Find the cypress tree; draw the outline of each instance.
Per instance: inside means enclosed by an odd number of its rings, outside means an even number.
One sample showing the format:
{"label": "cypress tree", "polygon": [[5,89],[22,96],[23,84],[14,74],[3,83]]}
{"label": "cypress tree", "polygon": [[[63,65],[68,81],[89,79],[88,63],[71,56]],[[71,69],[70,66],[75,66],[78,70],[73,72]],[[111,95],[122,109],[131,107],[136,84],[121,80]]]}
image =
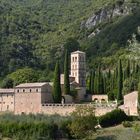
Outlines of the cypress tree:
{"label": "cypress tree", "polygon": [[127,63],[126,72],[125,73],[126,77],[124,78],[129,78],[130,76],[130,61],[128,59]]}
{"label": "cypress tree", "polygon": [[103,79],[103,81],[104,85],[103,83],[104,87],[104,94],[108,93],[107,92],[106,85],[106,78],[104,74]]}
{"label": "cypress tree", "polygon": [[104,85],[103,74],[101,72],[100,66],[98,67],[97,80],[97,93],[99,94],[103,94],[104,92]]}
{"label": "cypress tree", "polygon": [[104,94],[104,82],[103,75],[102,72],[99,80],[100,84],[99,82],[99,92],[100,94]]}
{"label": "cypress tree", "polygon": [[101,82],[101,75],[100,66],[98,67],[97,80],[97,93],[100,94]]}
{"label": "cypress tree", "polygon": [[97,94],[98,92],[98,80],[97,71],[95,72],[94,81],[94,93]]}
{"label": "cypress tree", "polygon": [[113,76],[115,75],[111,74],[110,83],[110,90],[111,92],[114,88],[114,77]]}
{"label": "cypress tree", "polygon": [[92,69],[92,71],[90,75],[90,93],[92,93],[93,95],[94,91],[94,83],[95,77],[95,73]]}
{"label": "cypress tree", "polygon": [[121,60],[119,60],[118,69],[118,90],[117,101],[119,102],[123,100],[122,90],[123,88],[123,75],[122,64]]}
{"label": "cypress tree", "polygon": [[134,77],[136,76],[136,67],[137,63],[136,65],[135,61],[132,61],[132,71],[131,76]]}
{"label": "cypress tree", "polygon": [[89,76],[89,80],[88,89],[90,94],[91,94],[92,84],[92,73],[90,72]]}
{"label": "cypress tree", "polygon": [[89,80],[88,89],[91,95],[91,85],[92,81],[91,83],[92,80],[91,71],[89,75]]}
{"label": "cypress tree", "polygon": [[136,66],[135,70],[136,74],[139,72],[139,65],[137,63]]}
{"label": "cypress tree", "polygon": [[70,94],[70,88],[69,75],[69,62],[68,51],[66,51],[65,56],[64,69],[64,94]]}
{"label": "cypress tree", "polygon": [[61,91],[60,78],[60,71],[59,62],[57,62],[55,68],[54,78],[53,89],[53,99],[55,103],[61,103],[61,97],[62,99],[61,95]]}
{"label": "cypress tree", "polygon": [[126,69],[124,70],[123,71],[123,80],[124,82],[126,78],[127,80],[127,69]]}
{"label": "cypress tree", "polygon": [[109,68],[108,75],[108,79],[112,78],[111,77],[111,72]]}

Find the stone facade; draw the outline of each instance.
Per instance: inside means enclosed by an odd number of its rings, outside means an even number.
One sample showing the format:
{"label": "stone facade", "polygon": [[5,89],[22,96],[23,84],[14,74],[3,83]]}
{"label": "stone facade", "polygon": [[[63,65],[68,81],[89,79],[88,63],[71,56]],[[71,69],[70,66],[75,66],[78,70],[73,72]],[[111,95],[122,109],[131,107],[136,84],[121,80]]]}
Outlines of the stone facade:
{"label": "stone facade", "polygon": [[93,95],[92,97],[92,101],[99,102],[108,102],[108,96],[106,95]]}
{"label": "stone facade", "polygon": [[[65,103],[59,104],[53,104],[52,95],[51,96],[52,91],[52,87],[47,83],[26,83],[16,86],[15,89],[0,89],[0,111],[3,112],[12,112],[16,114],[28,114],[30,113],[35,114],[40,113],[49,115],[56,114],[62,115],[64,116],[69,115],[79,106],[94,106],[95,108],[95,115],[98,116],[102,115],[113,110],[117,108],[117,103],[115,102],[108,102],[106,95],[94,95],[93,100],[98,98],[98,100],[102,101],[102,99],[106,100],[107,102],[103,103],[99,102],[95,102],[94,104],[87,103],[89,104],[76,104],[72,103],[71,104],[72,100],[71,96],[67,95],[64,96],[68,103],[66,105]],[[138,96],[138,92],[136,91],[124,96],[124,105],[118,107],[125,111],[127,115],[138,115],[138,101],[137,103]]]}
{"label": "stone facade", "polygon": [[14,89],[0,89],[0,111],[3,112],[7,111],[12,112],[14,111],[14,107],[15,105],[14,104],[15,102]]}
{"label": "stone facade", "polygon": [[124,105],[120,106],[119,108],[123,110],[124,110],[127,115],[136,116],[138,116],[138,91],[134,91],[134,92],[128,94],[124,96]]}
{"label": "stone facade", "polygon": [[85,87],[86,85],[86,79],[85,81],[86,77],[86,57],[85,53],[80,51],[75,51],[77,52],[72,52],[71,55],[71,76],[74,77],[75,77],[75,81],[80,85],[78,86]]}
{"label": "stone facade", "polygon": [[52,94],[51,96],[52,92],[52,88],[51,90],[52,87],[47,83],[24,83],[26,84],[21,84],[15,87],[15,114],[19,114],[26,113],[26,114],[33,113],[33,114],[40,113],[41,109],[41,104],[46,103],[53,103]]}

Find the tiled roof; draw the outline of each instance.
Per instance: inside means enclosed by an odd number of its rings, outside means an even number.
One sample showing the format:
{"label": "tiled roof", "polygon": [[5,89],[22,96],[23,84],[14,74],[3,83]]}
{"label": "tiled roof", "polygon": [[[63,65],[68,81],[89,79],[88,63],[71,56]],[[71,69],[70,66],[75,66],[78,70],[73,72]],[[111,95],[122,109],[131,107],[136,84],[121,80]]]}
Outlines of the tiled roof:
{"label": "tiled roof", "polygon": [[0,93],[14,93],[14,89],[0,89]]}
{"label": "tiled roof", "polygon": [[85,52],[79,51],[80,50],[73,52],[70,54],[74,54],[77,53],[75,54],[80,53],[85,54]]}
{"label": "tiled roof", "polygon": [[39,82],[41,83],[24,83],[16,86],[16,88],[27,88],[25,87],[29,88],[32,87],[30,88],[35,87],[41,87],[49,83],[45,82],[42,82],[44,83]]}

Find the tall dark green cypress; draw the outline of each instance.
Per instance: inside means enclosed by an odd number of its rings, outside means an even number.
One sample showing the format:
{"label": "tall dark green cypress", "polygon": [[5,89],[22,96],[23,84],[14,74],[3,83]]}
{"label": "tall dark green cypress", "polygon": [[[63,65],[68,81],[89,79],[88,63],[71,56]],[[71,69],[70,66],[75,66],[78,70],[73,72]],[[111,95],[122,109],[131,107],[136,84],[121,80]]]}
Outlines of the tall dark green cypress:
{"label": "tall dark green cypress", "polygon": [[126,77],[124,78],[129,78],[130,76],[130,61],[128,59],[127,63],[126,72],[125,73]]}
{"label": "tall dark green cypress", "polygon": [[97,93],[100,94],[104,94],[104,87],[103,74],[102,74],[100,66],[98,67],[97,80],[98,78],[97,83]]}
{"label": "tall dark green cypress", "polygon": [[62,99],[61,90],[60,77],[60,71],[59,62],[57,62],[55,68],[54,78],[53,89],[53,97],[54,103],[61,103],[61,97]]}
{"label": "tall dark green cypress", "polygon": [[101,89],[101,75],[100,66],[98,67],[97,78],[97,93],[100,94],[102,93],[100,93]]}
{"label": "tall dark green cypress", "polygon": [[95,72],[94,81],[94,93],[97,94],[98,92],[98,80],[97,71]]}
{"label": "tall dark green cypress", "polygon": [[94,94],[94,86],[95,74],[94,70],[92,70],[90,74],[90,89],[89,89],[91,94]]}
{"label": "tall dark green cypress", "polygon": [[103,74],[101,72],[101,76],[99,80],[100,80],[100,85],[99,83],[100,87],[98,88],[100,88],[100,92],[98,93],[103,94],[104,94],[104,81]]}
{"label": "tall dark green cypress", "polygon": [[132,71],[131,76],[134,77],[136,76],[136,67],[137,63],[135,61],[131,61],[132,63]]}
{"label": "tall dark green cypress", "polygon": [[104,94],[108,93],[107,92],[106,85],[106,78],[104,74],[103,79],[103,81],[104,85],[103,83],[104,87]]}
{"label": "tall dark green cypress", "polygon": [[139,66],[140,65],[136,64],[135,73],[137,74],[139,71]]}
{"label": "tall dark green cypress", "polygon": [[69,75],[69,59],[68,52],[66,49],[65,56],[64,69],[64,94],[70,94],[70,88]]}
{"label": "tall dark green cypress", "polygon": [[91,88],[91,71],[88,77],[88,81],[87,79],[88,83],[88,89],[91,94],[91,90],[90,92]]}
{"label": "tall dark green cypress", "polygon": [[123,101],[122,88],[123,90],[123,75],[122,64],[121,60],[119,60],[118,69],[118,91],[117,100],[118,102]]}

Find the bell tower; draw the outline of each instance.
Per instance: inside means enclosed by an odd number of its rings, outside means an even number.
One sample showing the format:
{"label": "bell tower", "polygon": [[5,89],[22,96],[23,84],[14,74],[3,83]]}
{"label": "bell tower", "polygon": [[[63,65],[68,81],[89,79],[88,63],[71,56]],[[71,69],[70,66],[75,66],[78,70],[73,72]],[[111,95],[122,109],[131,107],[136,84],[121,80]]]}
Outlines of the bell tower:
{"label": "bell tower", "polygon": [[72,52],[71,55],[71,76],[74,77],[75,77],[75,81],[79,84],[80,87],[85,87],[86,85],[86,56],[84,52],[80,51],[74,51],[76,52]]}

